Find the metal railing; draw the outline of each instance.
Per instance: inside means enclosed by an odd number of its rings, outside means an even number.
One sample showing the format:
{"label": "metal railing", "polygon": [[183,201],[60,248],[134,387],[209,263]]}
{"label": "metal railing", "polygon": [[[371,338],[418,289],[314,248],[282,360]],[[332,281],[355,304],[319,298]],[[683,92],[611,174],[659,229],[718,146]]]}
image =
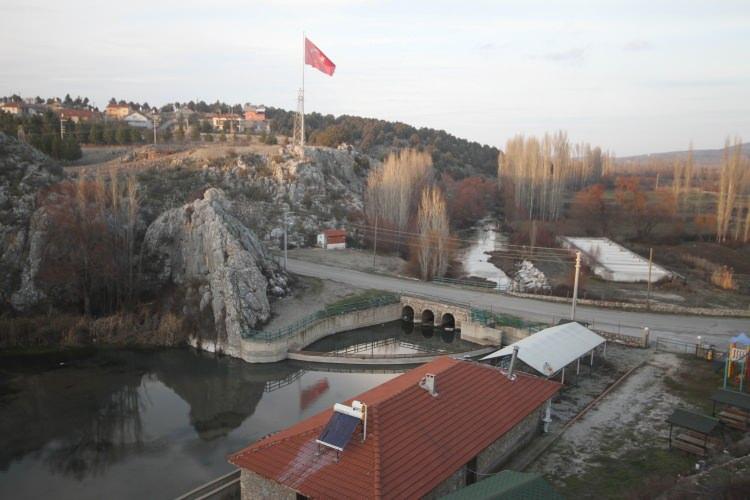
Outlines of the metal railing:
{"label": "metal railing", "polygon": [[485,289],[490,291],[505,292],[511,288],[508,284],[502,285],[491,282],[467,279],[461,279],[442,277],[437,277],[432,279],[433,283],[449,285],[454,285],[479,288]]}
{"label": "metal railing", "polygon": [[266,331],[262,330],[247,329],[242,332],[242,338],[250,340],[262,340],[267,342],[287,338],[324,319],[344,314],[397,303],[401,300],[397,294],[386,293],[363,300],[334,304],[305,317],[293,323],[275,330]]}
{"label": "metal railing", "polygon": [[531,332],[535,332],[547,327],[545,324],[534,322],[529,322],[517,317],[493,312],[481,309],[471,308],[471,317],[472,321],[488,326],[504,326],[522,329],[527,329]]}

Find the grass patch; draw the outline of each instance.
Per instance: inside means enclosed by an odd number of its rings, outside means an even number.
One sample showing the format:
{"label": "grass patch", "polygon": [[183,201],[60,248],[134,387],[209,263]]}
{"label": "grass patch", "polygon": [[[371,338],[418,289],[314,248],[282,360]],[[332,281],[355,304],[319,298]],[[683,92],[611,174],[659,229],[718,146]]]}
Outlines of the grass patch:
{"label": "grass patch", "polygon": [[359,292],[350,294],[332,303],[326,305],[327,309],[350,306],[351,305],[370,301],[385,300],[394,299],[392,300],[397,300],[398,296],[396,294],[374,289],[369,289]]}
{"label": "grass patch", "polygon": [[723,374],[715,371],[712,363],[689,355],[680,355],[681,363],[674,376],[665,376],[663,381],[667,391],[678,397],[691,406],[710,414],[712,408],[712,404],[709,398],[713,392],[723,384]]}
{"label": "grass patch", "polygon": [[670,451],[665,447],[651,447],[628,451],[624,455],[616,457],[611,454],[594,458],[597,464],[587,468],[586,472],[580,475],[572,475],[564,480],[558,490],[565,498],[653,498],[673,485],[679,476],[688,473],[694,465],[696,459],[678,451]]}

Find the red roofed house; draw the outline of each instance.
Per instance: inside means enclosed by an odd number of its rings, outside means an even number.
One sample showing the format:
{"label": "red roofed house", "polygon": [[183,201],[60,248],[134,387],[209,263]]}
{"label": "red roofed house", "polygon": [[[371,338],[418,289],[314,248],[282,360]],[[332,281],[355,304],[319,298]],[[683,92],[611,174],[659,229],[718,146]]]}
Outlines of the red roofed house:
{"label": "red roofed house", "polygon": [[105,114],[107,117],[119,120],[123,119],[131,113],[130,105],[124,104],[109,104],[105,109]]}
{"label": "red roofed house", "polygon": [[94,120],[98,115],[92,111],[80,109],[72,109],[64,108],[59,110],[59,114],[60,118],[64,120],[69,120],[75,123],[88,122]]}
{"label": "red roofed house", "polygon": [[317,235],[317,246],[326,249],[341,249],[346,248],[346,230],[327,229]]}
{"label": "red roofed house", "polygon": [[[561,384],[519,372],[511,378],[498,368],[473,362],[442,357],[401,375],[356,397],[350,409],[339,405],[268,437],[231,456],[228,461],[241,468],[242,499],[352,498],[391,499],[436,498],[475,482],[479,473],[484,473],[503,463],[517,450],[538,434],[544,421],[548,421],[551,398],[559,391]],[[347,434],[334,425],[337,419],[348,412],[360,418]],[[342,433],[350,437],[337,452],[332,445],[317,440],[341,442]]]}

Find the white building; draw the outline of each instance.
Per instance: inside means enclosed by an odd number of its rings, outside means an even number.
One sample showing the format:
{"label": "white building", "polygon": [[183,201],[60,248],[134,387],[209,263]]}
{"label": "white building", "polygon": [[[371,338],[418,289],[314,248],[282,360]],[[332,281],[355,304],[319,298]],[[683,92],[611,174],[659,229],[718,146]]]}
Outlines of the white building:
{"label": "white building", "polygon": [[327,229],[317,235],[317,246],[326,249],[342,249],[346,248],[346,230]]}
{"label": "white building", "polygon": [[[560,237],[559,240],[564,248],[581,251],[583,262],[598,276],[604,280],[618,282],[647,282],[649,278],[649,261],[624,247],[606,238],[572,237]],[[661,266],[652,263],[650,281],[653,283],[665,278],[673,276],[671,272]]]}
{"label": "white building", "polygon": [[151,120],[143,114],[139,112],[134,112],[126,116],[124,119],[123,119],[127,125],[138,128],[151,128],[152,124]]}

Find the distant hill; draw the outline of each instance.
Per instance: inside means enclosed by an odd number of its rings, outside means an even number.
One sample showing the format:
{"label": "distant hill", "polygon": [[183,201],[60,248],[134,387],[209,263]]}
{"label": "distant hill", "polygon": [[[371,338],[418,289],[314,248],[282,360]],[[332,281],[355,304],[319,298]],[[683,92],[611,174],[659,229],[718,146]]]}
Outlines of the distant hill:
{"label": "distant hill", "polygon": [[[442,130],[427,128],[417,128],[403,123],[346,115],[337,116],[312,113],[305,116],[306,135],[308,143],[322,146],[335,147],[342,143],[350,144],[365,153],[378,158],[382,158],[394,149],[409,147],[424,148],[432,154],[434,167],[438,173],[445,172],[456,178],[479,174],[496,177],[498,150],[497,148],[458,138]],[[292,136],[294,121],[294,113],[279,108],[267,108],[266,113],[272,124],[272,132]]]}
{"label": "distant hill", "polygon": [[[688,150],[677,151],[640,155],[618,158],[616,163],[623,164],[643,163],[656,161],[658,162],[671,163],[677,160],[683,160],[687,158]],[[724,152],[724,148],[718,149],[711,149],[693,150],[694,164],[701,166],[717,166],[721,163]],[[750,143],[742,143],[743,154],[750,157]]]}

